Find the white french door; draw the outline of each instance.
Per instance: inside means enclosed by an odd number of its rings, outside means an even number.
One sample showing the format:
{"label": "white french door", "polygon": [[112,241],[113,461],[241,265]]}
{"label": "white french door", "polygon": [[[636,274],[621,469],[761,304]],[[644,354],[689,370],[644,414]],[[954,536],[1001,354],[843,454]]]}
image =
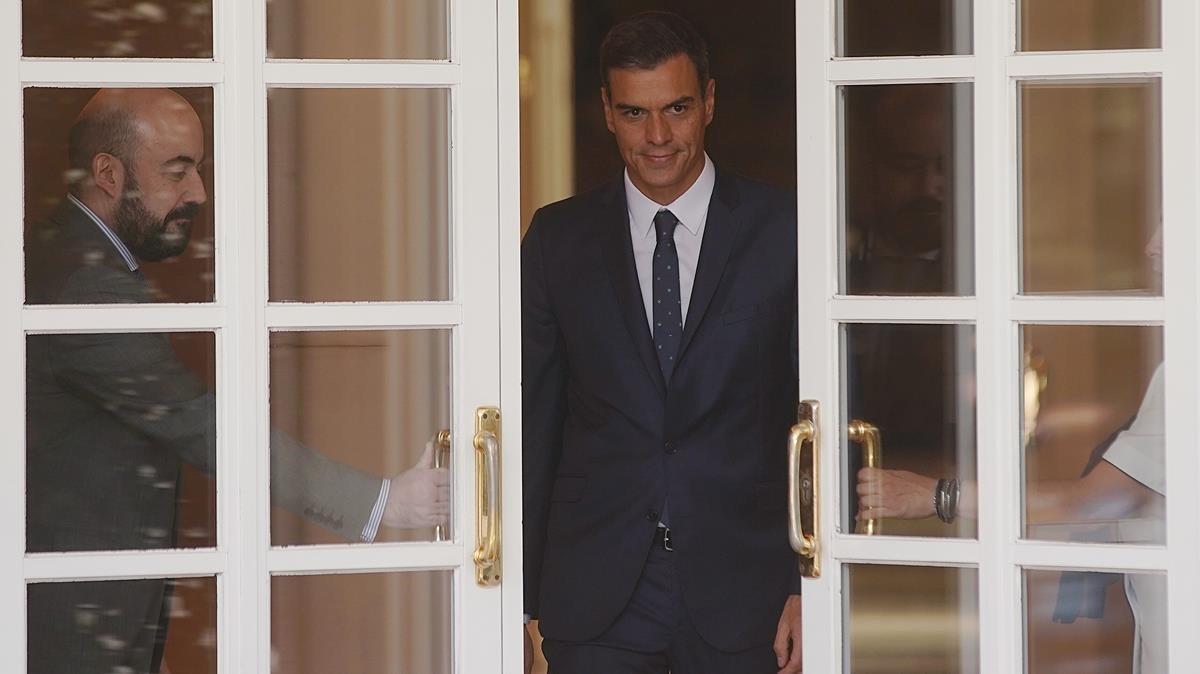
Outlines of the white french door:
{"label": "white french door", "polygon": [[[54,643],[36,635],[44,588],[83,588],[117,597],[143,579],[163,583],[172,595],[156,625],[165,632],[165,665],[172,672],[412,671],[478,674],[521,671],[519,313],[516,4],[459,0],[421,3],[369,2],[348,6],[299,0],[131,3],[24,1],[0,9],[0,118],[8,154],[0,169],[9,187],[0,194],[0,211],[6,215],[0,369],[4,435],[0,579],[7,670],[25,672],[35,644]],[[66,538],[36,549],[26,521],[45,498],[71,501],[78,484],[35,485],[27,473],[41,428],[29,408],[56,409],[26,383],[34,350],[65,335],[119,341],[152,333],[170,341],[169,360],[209,386],[216,440],[207,475],[184,462],[178,480],[159,479],[159,489],[177,489],[177,530],[148,532],[173,544],[134,545],[100,534],[80,545]],[[25,277],[37,265],[21,253],[65,191],[67,131],[94,90],[113,86],[176,90],[201,119],[207,156],[199,171],[208,195],[185,253],[141,268],[159,302],[37,305]],[[315,507],[288,509],[271,505],[318,485],[284,483],[274,466],[281,434],[373,480],[370,490],[413,465],[443,429],[450,439],[435,460],[451,469],[451,515],[446,527],[380,528],[372,543],[360,542],[357,528],[336,536],[343,514]],[[68,616],[114,657],[75,665],[122,672],[128,641],[99,628],[116,615],[80,599]],[[152,480],[154,467],[112,464],[95,477],[132,470]]]}
{"label": "white french door", "polygon": [[[815,533],[806,520],[801,535],[815,535],[821,575],[804,583],[805,672],[946,672],[1191,671],[1200,653],[1196,562],[1200,549],[1197,438],[1198,378],[1197,274],[1198,9],[1191,0],[1115,3],[983,0],[941,3],[933,36],[922,46],[903,16],[884,26],[879,2],[797,2],[800,369],[800,398],[819,401],[819,467],[813,488],[799,480],[797,504],[815,494],[818,510]],[[960,503],[951,524],[934,515],[932,487],[919,514],[874,520],[875,533],[856,523],[858,469],[866,465],[861,430],[847,431],[853,421],[878,428],[882,470],[908,473],[924,489],[939,479],[958,481]],[[1143,442],[1136,460],[1124,459],[1131,435],[1105,440],[1132,421]],[[1143,256],[1161,222],[1163,271]],[[1084,472],[1110,475],[1113,484],[1088,492]]]}

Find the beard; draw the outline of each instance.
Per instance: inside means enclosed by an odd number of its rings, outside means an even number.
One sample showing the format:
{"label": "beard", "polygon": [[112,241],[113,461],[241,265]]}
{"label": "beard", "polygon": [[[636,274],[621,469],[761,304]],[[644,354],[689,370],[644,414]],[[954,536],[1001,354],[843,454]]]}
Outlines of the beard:
{"label": "beard", "polygon": [[893,215],[890,225],[891,233],[890,238],[896,246],[909,253],[923,253],[943,248],[944,206],[941,200],[928,197],[917,197],[903,204]]}
{"label": "beard", "polygon": [[194,220],[199,210],[199,204],[187,203],[170,211],[162,219],[155,216],[145,205],[140,195],[136,179],[131,173],[128,178],[128,186],[118,205],[114,218],[116,232],[134,255],[141,261],[155,262],[180,255],[188,246]]}

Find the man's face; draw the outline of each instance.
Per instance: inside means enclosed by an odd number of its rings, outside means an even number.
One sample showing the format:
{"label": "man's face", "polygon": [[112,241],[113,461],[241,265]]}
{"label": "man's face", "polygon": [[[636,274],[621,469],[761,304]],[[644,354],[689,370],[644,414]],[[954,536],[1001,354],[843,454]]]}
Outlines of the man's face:
{"label": "man's face", "polygon": [[918,254],[937,249],[942,244],[946,191],[946,159],[947,143],[944,95],[935,87],[897,87],[881,99],[876,117],[878,140],[875,149],[875,170],[874,193],[877,234],[883,235],[897,248]]}
{"label": "man's face", "polygon": [[710,79],[702,93],[696,68],[687,55],[679,54],[651,69],[614,69],[609,72],[609,88],[601,91],[608,129],[613,133],[632,182],[646,196],[663,205],[671,203],[694,183],[704,169],[704,137],[706,128],[714,118],[715,82]]}
{"label": "man's face", "polygon": [[139,142],[126,171],[125,186],[114,217],[116,231],[140,260],[157,261],[181,254],[187,247],[195,219],[206,199],[206,192],[198,169],[204,153],[203,133],[199,118],[187,103],[180,101],[150,112],[138,121]]}

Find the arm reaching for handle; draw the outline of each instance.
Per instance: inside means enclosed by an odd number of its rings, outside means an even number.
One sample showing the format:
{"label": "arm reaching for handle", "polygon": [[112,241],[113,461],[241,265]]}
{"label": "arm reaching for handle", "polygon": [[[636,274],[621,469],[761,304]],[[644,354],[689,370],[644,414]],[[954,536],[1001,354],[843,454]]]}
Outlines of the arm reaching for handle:
{"label": "arm reaching for handle", "polygon": [[415,465],[390,479],[389,490],[382,521],[385,526],[396,528],[424,528],[446,523],[450,513],[450,481],[448,468],[434,468],[434,441],[429,441],[420,459]]}

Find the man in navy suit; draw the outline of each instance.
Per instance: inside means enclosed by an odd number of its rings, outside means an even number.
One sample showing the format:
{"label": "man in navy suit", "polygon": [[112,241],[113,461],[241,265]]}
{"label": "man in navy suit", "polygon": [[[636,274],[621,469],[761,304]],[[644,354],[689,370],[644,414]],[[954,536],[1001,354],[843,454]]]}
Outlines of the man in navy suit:
{"label": "man in navy suit", "polygon": [[676,14],[648,11],[612,28],[602,45],[602,96],[606,120],[627,168],[623,178],[592,192],[544,207],[535,215],[522,247],[524,462],[525,609],[539,620],[551,674],[750,674],[800,671],[800,581],[787,535],[786,436],[796,411],[796,214],[794,196],[719,170],[704,152],[704,134],[715,113],[715,82],[709,76],[707,48],[693,27]]}

